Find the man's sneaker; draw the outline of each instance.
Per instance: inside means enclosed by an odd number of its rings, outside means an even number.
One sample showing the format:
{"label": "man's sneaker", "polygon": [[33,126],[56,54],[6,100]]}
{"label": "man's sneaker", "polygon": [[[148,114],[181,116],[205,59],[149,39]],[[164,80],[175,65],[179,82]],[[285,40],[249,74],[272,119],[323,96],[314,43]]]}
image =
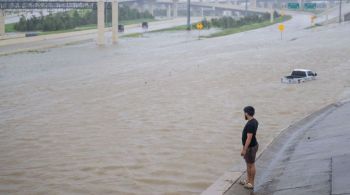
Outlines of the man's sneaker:
{"label": "man's sneaker", "polygon": [[246,183],[244,186],[244,188],[249,189],[253,189],[255,187],[250,183]]}
{"label": "man's sneaker", "polygon": [[239,181],[239,184],[244,185],[247,183],[245,179],[243,179]]}

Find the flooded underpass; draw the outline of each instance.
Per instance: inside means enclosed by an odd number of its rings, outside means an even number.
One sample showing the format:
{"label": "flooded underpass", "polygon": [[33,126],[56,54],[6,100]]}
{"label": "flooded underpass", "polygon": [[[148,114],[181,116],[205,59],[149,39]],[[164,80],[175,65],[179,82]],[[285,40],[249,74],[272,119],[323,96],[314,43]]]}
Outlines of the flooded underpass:
{"label": "flooded underpass", "polygon": [[[149,33],[140,38],[122,38],[118,44],[100,48],[91,42],[36,52],[32,52],[0,57],[0,190],[1,194],[146,194],[197,194],[204,190],[227,169],[242,170],[243,163],[240,154],[241,131],[245,122],[241,109],[246,105],[255,105],[260,123],[258,138],[263,150],[282,129],[327,104],[349,97],[350,49],[349,24],[306,30],[304,28],[309,16],[296,16],[286,24],[290,29],[281,42],[276,26],[218,38],[197,40],[197,33],[174,32]],[[281,84],[279,79],[295,68],[310,68],[319,74],[318,80],[296,85]]]}

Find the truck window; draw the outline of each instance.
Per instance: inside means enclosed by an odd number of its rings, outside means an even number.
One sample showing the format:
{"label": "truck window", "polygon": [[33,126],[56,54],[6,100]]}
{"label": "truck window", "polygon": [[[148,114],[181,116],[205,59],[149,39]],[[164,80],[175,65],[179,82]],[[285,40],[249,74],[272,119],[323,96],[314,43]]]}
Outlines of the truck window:
{"label": "truck window", "polygon": [[308,76],[314,76],[314,73],[312,71],[308,71]]}
{"label": "truck window", "polygon": [[292,76],[302,77],[306,77],[306,72],[302,71],[293,71],[292,74]]}

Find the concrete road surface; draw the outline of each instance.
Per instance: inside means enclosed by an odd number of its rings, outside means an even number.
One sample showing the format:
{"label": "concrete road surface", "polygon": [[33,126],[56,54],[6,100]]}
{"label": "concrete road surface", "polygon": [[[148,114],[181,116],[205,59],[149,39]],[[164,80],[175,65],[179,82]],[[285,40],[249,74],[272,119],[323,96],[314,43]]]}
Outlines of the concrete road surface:
{"label": "concrete road surface", "polygon": [[[315,23],[324,24],[335,22],[338,22],[339,18],[339,7],[337,6],[332,8],[331,8],[328,10],[317,15],[317,17],[315,21]],[[342,5],[342,17],[348,13],[350,12],[350,3],[345,3],[345,1]]]}
{"label": "concrete road surface", "polygon": [[243,195],[247,194],[264,195],[309,195],[350,194],[350,130],[350,103],[348,103],[331,105],[305,119],[285,130],[263,153],[257,162],[257,174],[255,192],[245,189],[236,183],[225,195]]}

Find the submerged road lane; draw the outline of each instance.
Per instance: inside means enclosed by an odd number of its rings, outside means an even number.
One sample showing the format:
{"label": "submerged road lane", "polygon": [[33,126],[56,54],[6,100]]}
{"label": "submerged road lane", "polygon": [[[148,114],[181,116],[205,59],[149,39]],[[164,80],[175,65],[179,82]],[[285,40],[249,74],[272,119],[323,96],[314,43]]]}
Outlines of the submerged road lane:
{"label": "submerged road lane", "polygon": [[[282,41],[276,25],[223,37],[198,40],[198,31],[187,32],[183,31],[150,33],[142,37],[121,39],[118,44],[99,47],[92,42],[45,50],[41,52],[30,52],[0,57],[0,194],[124,194],[128,195],[141,194],[149,195],[178,194],[190,195],[199,194],[228,169],[241,172],[242,159],[239,154],[241,146],[240,136],[244,120],[241,108],[249,104],[256,107],[258,119],[261,123],[258,135],[261,151],[287,126],[324,106],[350,96],[349,61],[350,29],[348,23],[306,30],[310,17],[301,15],[285,23],[286,30]],[[280,83],[280,77],[289,74],[293,68],[310,68],[319,74],[318,80],[298,85],[285,85]]]}
{"label": "submerged road lane", "polygon": [[[32,37],[16,38],[17,39],[0,40],[0,55],[7,55],[7,54],[44,49],[67,45],[74,43],[77,43],[89,41],[96,40],[97,36],[97,32],[96,28],[91,30],[76,31],[74,32],[62,33]],[[185,18],[177,18],[175,19],[159,21],[149,22],[149,27],[148,31],[164,29],[187,24]],[[140,33],[145,31],[141,28],[141,24],[134,24],[125,26],[125,32],[119,34],[119,36],[128,35],[134,33]],[[106,28],[106,32],[105,35],[107,44],[111,44],[111,35],[110,28]],[[192,22],[196,22],[201,20],[201,18],[193,17]]]}

